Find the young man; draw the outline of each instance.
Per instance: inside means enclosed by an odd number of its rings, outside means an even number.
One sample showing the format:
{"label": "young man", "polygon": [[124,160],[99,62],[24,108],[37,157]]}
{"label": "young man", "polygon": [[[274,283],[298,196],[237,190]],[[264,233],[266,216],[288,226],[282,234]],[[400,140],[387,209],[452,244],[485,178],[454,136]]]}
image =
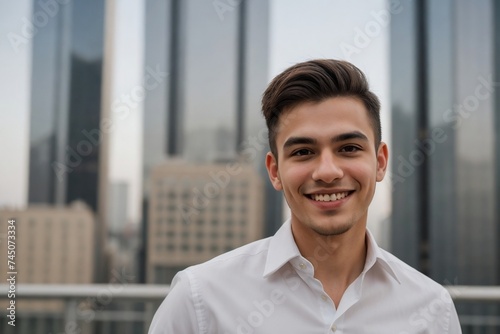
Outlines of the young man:
{"label": "young man", "polygon": [[266,155],[266,165],[273,188],[283,192],[291,211],[291,217],[273,237],[252,243],[180,272],[173,280],[172,289],[155,315],[149,333],[159,334],[294,333],[301,334],[324,333],[384,333],[398,334],[417,333],[454,334],[461,333],[456,311],[449,294],[444,288],[379,247],[366,227],[368,207],[374,194],[376,183],[384,178],[388,162],[388,147],[381,139],[378,98],[370,91],[364,74],[350,63],[333,60],[313,60],[292,66],[276,77],[265,91],[262,103],[269,133],[270,152]]}

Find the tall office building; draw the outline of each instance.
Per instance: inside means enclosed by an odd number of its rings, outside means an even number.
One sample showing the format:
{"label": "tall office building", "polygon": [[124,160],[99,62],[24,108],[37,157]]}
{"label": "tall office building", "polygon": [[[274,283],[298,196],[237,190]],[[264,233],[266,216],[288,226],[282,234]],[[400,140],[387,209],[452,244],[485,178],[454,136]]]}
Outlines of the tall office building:
{"label": "tall office building", "polygon": [[[500,137],[500,97],[497,83],[500,77],[500,3],[484,0],[436,1],[424,0],[416,2],[405,2],[400,11],[392,16],[391,43],[393,133],[392,164],[393,170],[392,181],[394,186],[392,232],[392,250],[399,257],[441,283],[467,285],[500,285],[500,279]],[[463,317],[462,325],[465,333],[496,333],[500,327],[473,324],[487,321],[480,316],[496,313],[495,308],[476,304],[458,306],[459,315],[468,314],[474,317]]]}
{"label": "tall office building", "polygon": [[42,13],[48,18],[45,26],[37,30],[33,40],[32,85],[30,137],[29,203],[47,203],[64,205],[78,199],[85,201],[95,211],[97,207],[97,190],[100,149],[96,134],[101,118],[101,93],[104,27],[104,0],[85,1],[79,0],[63,4],[55,3],[52,17],[42,1],[33,1],[33,13]]}
{"label": "tall office building", "polygon": [[[240,1],[146,0],[145,68],[157,68],[168,73],[166,80],[156,87],[148,90],[144,105],[143,178],[144,191],[143,214],[143,244],[148,244],[146,237],[150,220],[147,213],[150,189],[151,171],[154,167],[170,159],[179,157],[192,164],[214,163],[242,158],[264,177],[266,173],[264,166],[264,157],[267,150],[267,135],[265,123],[260,111],[261,96],[268,82],[269,3],[265,0]],[[282,223],[282,195],[274,190],[267,181],[264,187],[265,204],[264,211],[265,235],[273,234]],[[143,261],[148,256],[143,253]]]}
{"label": "tall office building", "polygon": [[149,207],[148,254],[147,275],[148,283],[165,284],[171,282],[174,274],[188,266],[203,262],[220,254],[261,238],[264,232],[263,215],[263,183],[261,177],[252,166],[238,162],[198,165],[177,161],[157,166],[151,173],[151,187]]}
{"label": "tall office building", "polygon": [[[105,118],[106,113],[103,107],[109,98],[106,88],[106,75],[109,71],[109,66],[104,67],[105,27],[105,0],[76,0],[74,1],[33,1],[33,20],[39,20],[33,39],[30,134],[29,177],[28,199],[30,204],[41,203],[63,206],[75,200],[84,201],[93,211],[98,213],[98,228],[96,234],[98,259],[102,258],[106,217],[105,212],[107,177],[107,151],[106,131],[101,128],[101,121]],[[102,270],[98,269],[95,274],[99,276]]]}

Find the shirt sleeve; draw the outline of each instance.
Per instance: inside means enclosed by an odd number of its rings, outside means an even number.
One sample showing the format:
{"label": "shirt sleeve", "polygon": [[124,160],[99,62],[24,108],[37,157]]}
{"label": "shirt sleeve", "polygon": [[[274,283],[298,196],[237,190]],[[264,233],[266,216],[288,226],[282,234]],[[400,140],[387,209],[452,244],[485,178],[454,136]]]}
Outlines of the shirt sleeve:
{"label": "shirt sleeve", "polygon": [[191,290],[191,285],[186,272],[182,271],[177,273],[172,282],[170,291],[156,312],[149,329],[148,334],[170,334],[174,333],[193,334],[200,334],[198,323]]}

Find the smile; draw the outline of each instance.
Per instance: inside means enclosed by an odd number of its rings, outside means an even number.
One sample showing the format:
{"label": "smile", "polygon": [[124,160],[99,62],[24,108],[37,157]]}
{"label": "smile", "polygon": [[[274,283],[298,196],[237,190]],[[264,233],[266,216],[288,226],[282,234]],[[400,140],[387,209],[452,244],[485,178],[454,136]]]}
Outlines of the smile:
{"label": "smile", "polygon": [[340,200],[346,197],[351,193],[349,192],[338,192],[340,193],[324,194],[314,194],[308,195],[306,196],[315,201],[324,202],[330,202]]}

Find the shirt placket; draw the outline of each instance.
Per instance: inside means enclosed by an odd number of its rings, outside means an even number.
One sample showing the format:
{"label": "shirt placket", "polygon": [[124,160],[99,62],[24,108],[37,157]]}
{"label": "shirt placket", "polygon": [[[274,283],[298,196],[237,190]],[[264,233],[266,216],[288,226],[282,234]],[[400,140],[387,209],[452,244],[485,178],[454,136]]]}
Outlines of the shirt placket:
{"label": "shirt placket", "polygon": [[333,302],[324,290],[322,285],[320,281],[314,278],[314,270],[312,264],[307,260],[302,258],[298,258],[293,265],[296,269],[297,273],[306,284],[310,287],[313,292],[317,297],[318,306],[320,310],[323,322],[326,328],[328,328],[328,333],[332,333],[330,330],[337,330],[337,326],[334,322],[337,311]]}
{"label": "shirt placket", "polygon": [[295,260],[294,266],[298,274],[302,279],[314,292],[318,297],[319,308],[320,308],[323,321],[327,329],[325,333],[331,334],[332,333],[339,334],[343,333],[343,316],[347,310],[359,301],[361,294],[361,289],[365,274],[364,272],[350,285],[343,295],[338,310],[335,306],[332,300],[326,293],[321,282],[314,277],[314,269],[311,263],[307,260],[300,257]]}

